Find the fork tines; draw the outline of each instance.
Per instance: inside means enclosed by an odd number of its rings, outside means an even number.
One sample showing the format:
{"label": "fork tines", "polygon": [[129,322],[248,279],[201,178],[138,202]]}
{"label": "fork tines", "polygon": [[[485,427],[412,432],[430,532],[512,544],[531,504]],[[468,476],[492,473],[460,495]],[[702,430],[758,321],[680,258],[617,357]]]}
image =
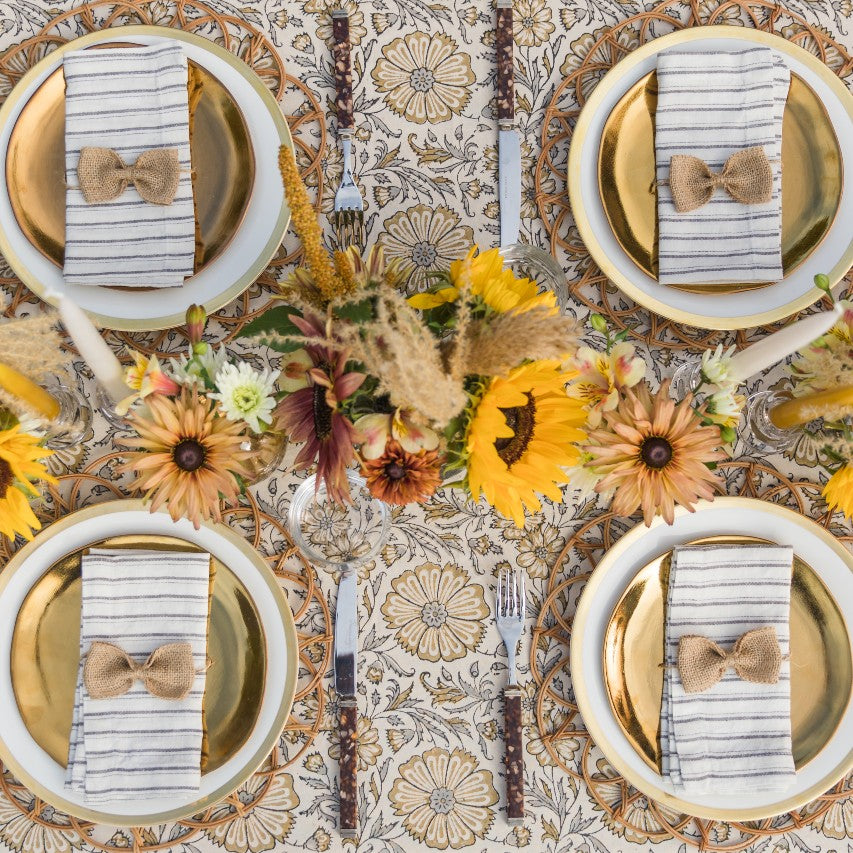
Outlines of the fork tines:
{"label": "fork tines", "polygon": [[497,617],[523,619],[525,612],[525,582],[524,571],[517,569],[513,570],[501,569],[498,574],[497,593]]}
{"label": "fork tines", "polygon": [[344,249],[350,246],[362,247],[364,242],[364,221],[363,210],[355,208],[336,209],[334,219],[336,234],[336,241],[339,248]]}

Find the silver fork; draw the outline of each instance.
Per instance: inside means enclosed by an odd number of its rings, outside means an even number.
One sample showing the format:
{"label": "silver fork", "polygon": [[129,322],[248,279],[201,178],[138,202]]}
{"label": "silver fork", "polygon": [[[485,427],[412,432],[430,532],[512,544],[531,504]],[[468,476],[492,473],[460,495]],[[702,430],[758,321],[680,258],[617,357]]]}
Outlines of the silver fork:
{"label": "silver fork", "polygon": [[343,171],[341,182],[334,199],[335,225],[337,245],[341,250],[353,245],[360,249],[363,245],[363,200],[360,192],[354,181],[351,169],[351,140],[354,126],[353,111],[352,78],[350,51],[349,18],[345,9],[335,8],[331,12],[334,44],[333,50],[338,126],[338,137],[342,153]]}
{"label": "silver fork", "polygon": [[497,627],[507,651],[509,676],[508,684],[504,689],[505,757],[506,776],[507,816],[509,824],[521,824],[524,817],[524,792],[522,738],[521,692],[517,682],[516,661],[517,646],[523,631],[526,608],[525,595],[525,580],[523,571],[501,570],[498,575],[496,606],[496,617]]}

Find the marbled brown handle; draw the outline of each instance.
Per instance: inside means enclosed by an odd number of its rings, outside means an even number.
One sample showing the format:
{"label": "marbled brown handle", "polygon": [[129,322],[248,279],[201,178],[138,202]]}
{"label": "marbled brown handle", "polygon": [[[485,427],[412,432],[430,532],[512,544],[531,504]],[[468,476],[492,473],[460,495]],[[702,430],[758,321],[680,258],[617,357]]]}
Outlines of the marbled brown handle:
{"label": "marbled brown handle", "polygon": [[340,749],[339,772],[340,810],[340,832],[343,837],[355,837],[358,823],[357,802],[357,742],[356,738],[357,722],[357,713],[356,700],[352,698],[340,700]]}
{"label": "marbled brown handle", "polygon": [[511,0],[498,0],[497,11],[496,45],[497,67],[497,98],[498,120],[510,123],[514,121],[514,76],[513,53],[513,12]]}
{"label": "marbled brown handle", "polygon": [[333,52],[336,94],[336,106],[338,122],[338,128],[342,130],[351,130],[354,124],[353,119],[352,70],[351,68],[350,47],[349,20],[347,12],[342,9],[333,9],[332,14],[332,24],[334,45]]}
{"label": "marbled brown handle", "polygon": [[504,689],[505,756],[507,809],[508,823],[522,823],[524,816],[524,761],[522,747],[522,707],[521,693],[518,687],[511,686]]}

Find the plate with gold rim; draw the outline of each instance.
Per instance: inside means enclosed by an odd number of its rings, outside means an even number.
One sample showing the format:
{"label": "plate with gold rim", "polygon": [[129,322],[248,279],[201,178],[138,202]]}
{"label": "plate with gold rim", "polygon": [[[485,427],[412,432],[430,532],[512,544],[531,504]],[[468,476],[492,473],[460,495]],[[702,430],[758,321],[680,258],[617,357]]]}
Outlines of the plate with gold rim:
{"label": "plate with gold rim", "polygon": [[[791,711],[792,749],[795,768],[800,769],[819,755],[837,729],[848,706],[853,688],[853,657],[844,619],[837,603],[816,571],[796,553],[792,573],[790,616],[791,642]],[[606,629],[602,652],[604,679],[612,711],[626,736],[646,762],[660,773],[659,729],[663,686],[664,633],[666,598],[672,554],[670,550],[650,561],[632,578],[613,611]],[[749,537],[718,537],[700,539],[686,544],[717,542],[758,543],[768,541]]]}
{"label": "plate with gold rim", "polygon": [[[275,255],[288,226],[290,216],[278,168],[278,150],[281,145],[293,146],[288,124],[272,92],[249,66],[222,46],[195,34],[165,27],[134,25],[94,32],[65,43],[43,58],[21,78],[0,108],[0,154],[6,167],[0,171],[0,250],[18,277],[38,296],[48,302],[55,302],[58,293],[67,295],[105,328],[124,330],[162,329],[182,324],[187,307],[195,302],[214,312],[234,299],[255,281]],[[67,284],[55,261],[60,249],[56,237],[56,202],[47,220],[43,212],[36,223],[26,219],[22,230],[11,198],[16,197],[20,214],[21,182],[9,181],[9,172],[15,177],[17,166],[9,163],[10,140],[28,104],[43,88],[50,79],[54,88],[61,82],[62,58],[68,51],[120,44],[148,45],[177,40],[191,63],[205,74],[209,98],[216,94],[219,116],[204,107],[196,115],[205,139],[211,140],[216,127],[228,129],[209,150],[211,159],[224,156],[231,165],[227,174],[208,161],[201,165],[193,148],[193,169],[198,170],[197,225],[201,228],[203,208],[209,232],[206,245],[198,249],[199,269],[178,288],[115,288]],[[65,101],[52,96],[51,128],[57,129],[56,105]],[[35,236],[41,223],[51,222],[51,231]],[[231,150],[247,138],[251,150]],[[242,135],[237,117],[241,116],[246,135]],[[227,177],[231,185],[221,183]]]}
{"label": "plate with gold rim", "polygon": [[[193,190],[197,225],[194,271],[198,273],[221,253],[236,233],[247,209],[254,180],[254,154],[246,121],[235,99],[215,76],[197,62],[188,61],[188,84],[189,122]],[[65,89],[62,68],[57,68],[28,98],[12,129],[6,157],[6,179],[10,200],[18,225],[33,246],[59,268],[63,266],[65,241],[65,170],[64,115]],[[92,50],[109,47],[136,46],[126,42],[92,45]]]}
{"label": "plate with gold rim", "polygon": [[[759,820],[796,809],[822,794],[853,769],[853,730],[851,626],[853,622],[853,554],[824,528],[798,513],[768,502],[742,497],[723,497],[699,503],[694,514],[678,507],[672,527],[657,518],[648,529],[642,523],[628,532],[602,557],[582,593],[572,627],[571,670],[578,709],[591,738],[621,775],[644,794],[668,807],[700,818],[722,820]],[[772,541],[793,546],[798,561],[792,585],[792,658],[813,660],[824,683],[811,688],[830,700],[831,707],[824,713],[810,700],[792,711],[797,781],[788,791],[727,795],[723,793],[688,796],[677,791],[659,773],[656,720],[660,708],[663,602],[662,559],[680,544],[719,538]],[[792,675],[792,696],[806,691],[801,673]],[[616,672],[621,668],[630,682],[620,694]],[[815,607],[819,618],[805,611]]]}
{"label": "plate with gold rim", "polygon": [[[831,121],[818,95],[798,74],[792,74],[783,120],[782,144],[782,222],[781,243],[783,272],[786,276],[807,260],[824,239],[836,217],[841,198],[843,171],[840,147]],[[657,95],[657,75],[653,70],[639,80],[623,95],[606,120],[602,133],[598,160],[599,192],[612,232],[622,248],[646,275],[658,279],[657,205],[654,136]],[[689,291],[719,295],[738,292],[744,289],[772,286],[773,282],[702,285],[668,285]]]}
{"label": "plate with gold rim", "polygon": [[[0,649],[0,760],[34,793],[57,808],[82,819],[122,826],[143,825],[181,819],[212,805],[244,782],[263,762],[277,742],[294,698],[298,660],[297,638],[292,614],[276,579],[266,562],[241,536],[223,525],[204,525],[197,531],[185,520],[174,523],[166,513],[153,513],[139,500],[125,500],[96,505],[74,513],[52,524],[17,553],[0,573],[0,618],[3,622]],[[113,803],[91,808],[79,793],[66,790],[64,780],[79,649],[77,641],[68,638],[79,636],[80,602],[80,557],[87,548],[101,546],[162,550],[200,550],[210,553],[215,570],[210,611],[209,657],[213,662],[207,677],[204,704],[208,751],[198,794],[181,800],[167,799]]]}
{"label": "plate with gold rim", "polygon": [[[663,317],[695,327],[707,329],[744,329],[785,319],[818,301],[821,294],[813,285],[813,274],[825,271],[834,287],[853,265],[853,239],[844,224],[853,216],[853,193],[844,190],[844,166],[853,164],[853,96],[829,68],[806,50],[778,36],[749,28],[716,25],[680,30],[648,42],[626,56],[603,77],[586,101],[573,132],[569,156],[568,183],[572,212],[584,244],[603,273],[628,297]],[[627,217],[634,225],[643,220],[642,234],[629,237],[625,221],[612,228],[599,183],[599,161],[605,124],[628,93],[647,95],[643,82],[656,70],[658,53],[676,45],[681,50],[731,50],[743,48],[745,43],[772,47],[822,105],[831,127],[822,124],[821,144],[831,154],[834,147],[828,129],[837,142],[838,166],[830,162],[823,172],[816,163],[814,174],[831,185],[839,173],[843,178],[837,205],[832,200],[837,188],[830,191],[826,212],[815,198],[799,187],[801,206],[813,208],[814,226],[808,234],[795,236],[796,228],[788,232],[786,276],[766,287],[746,287],[726,294],[661,285],[653,274],[653,223],[649,216],[649,185],[642,186],[643,158],[652,156],[647,146],[637,152],[639,167],[631,176],[632,186],[623,193],[623,202],[630,196],[641,210],[630,209]],[[814,101],[798,84],[795,93],[813,111]],[[632,103],[640,118],[649,108],[637,104],[636,97]],[[624,168],[616,175],[621,182],[628,180]],[[611,194],[610,214],[618,219]],[[635,162],[622,156],[621,165]],[[622,233],[621,244],[614,230]],[[823,123],[821,112],[814,115]],[[783,184],[783,217],[785,208]]]}

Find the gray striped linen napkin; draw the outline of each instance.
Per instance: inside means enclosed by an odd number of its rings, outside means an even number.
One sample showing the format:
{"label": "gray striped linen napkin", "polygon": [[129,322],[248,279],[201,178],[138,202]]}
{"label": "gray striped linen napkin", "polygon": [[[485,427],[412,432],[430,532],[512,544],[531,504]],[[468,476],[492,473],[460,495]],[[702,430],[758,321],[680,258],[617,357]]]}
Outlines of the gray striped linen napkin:
{"label": "gray striped linen napkin", "polygon": [[[133,287],[177,287],[194,272],[195,222],[191,169],[186,57],[178,44],[167,43],[138,48],[113,48],[70,52],[64,58],[66,129],[66,219],[64,277],[70,284]],[[126,165],[132,165],[140,154],[148,149],[177,148],[182,171],[176,196],[170,205],[146,203],[131,185],[115,200],[88,205],[79,188],[77,169],[81,148],[89,146],[115,149]]]}
{"label": "gray striped linen napkin", "polygon": [[[78,674],[65,784],[92,804],[145,798],[191,795],[199,790],[202,735],[202,707],[205,685],[210,557],[207,553],[93,549],[82,558],[81,660]],[[92,699],[83,685],[84,658],[94,640],[114,643],[140,663],[159,646],[173,642],[190,642],[198,675],[186,699],[172,700],[154,697],[139,680],[122,696],[106,699]]]}
{"label": "gray striped linen napkin", "polygon": [[[665,632],[665,670],[660,733],[663,775],[679,790],[692,794],[785,790],[796,781],[792,753],[790,712],[789,609],[793,553],[788,545],[720,545],[683,546],[675,550],[670,571]],[[764,684],[742,680],[730,667],[717,685],[701,693],[685,694],[676,664],[680,637],[691,634],[705,636],[729,650],[746,631],[763,626],[774,626],[783,658],[778,683]]]}
{"label": "gray striped linen napkin", "polygon": [[[781,58],[770,48],[756,47],[737,52],[663,52],[658,59],[658,96],[655,123],[655,141],[658,188],[658,221],[659,283],[664,284],[707,284],[776,281],[783,277],[781,254],[781,157],[783,116],[791,74]],[[769,203],[743,205],[718,188],[708,203],[694,211],[677,213],[668,183],[670,160],[674,154],[692,155],[704,160],[715,173],[720,171],[731,154],[760,145],[771,162],[774,177],[772,199]]]}

